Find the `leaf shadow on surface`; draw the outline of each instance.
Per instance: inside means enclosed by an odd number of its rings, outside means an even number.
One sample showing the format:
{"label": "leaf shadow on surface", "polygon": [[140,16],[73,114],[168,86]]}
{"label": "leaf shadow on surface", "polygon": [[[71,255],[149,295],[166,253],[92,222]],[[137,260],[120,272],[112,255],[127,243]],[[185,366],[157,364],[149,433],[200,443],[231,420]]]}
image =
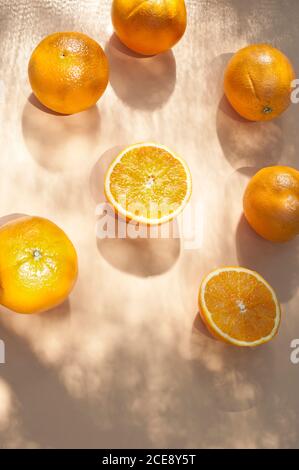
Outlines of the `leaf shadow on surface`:
{"label": "leaf shadow on surface", "polygon": [[[191,339],[191,362],[195,381],[205,389],[207,405],[219,418],[219,425],[217,429],[219,442],[224,442],[221,432],[225,432],[225,423],[240,413],[244,413],[244,420],[233,436],[227,437],[228,446],[235,448],[287,448],[292,444],[298,447],[297,420],[298,411],[296,393],[287,394],[282,382],[286,381],[290,384],[296,382],[294,374],[287,374],[290,366],[288,349],[283,346],[282,334],[275,338],[270,343],[254,348],[239,348],[228,345],[215,339],[202,330],[205,328],[198,313],[193,324]],[[275,363],[278,359],[275,355],[275,348],[280,348],[282,354],[279,358],[281,374],[281,381],[277,387],[273,389],[273,379],[276,369]],[[246,433],[246,422],[249,429],[254,429],[254,434]]]}
{"label": "leaf shadow on surface", "polygon": [[[95,340],[95,337],[75,337],[70,344],[67,331],[65,340],[59,334],[63,353],[61,357],[51,358],[49,337],[57,331],[56,319],[28,318],[22,333],[17,333],[17,321],[8,326],[9,320],[2,311],[1,335],[6,347],[6,364],[1,366],[0,397],[4,381],[11,391],[14,407],[5,414],[12,413],[12,418],[1,424],[0,412],[0,442],[3,447],[112,448],[134,448],[169,447],[173,448],[238,447],[286,447],[297,442],[296,425],[296,387],[292,396],[287,396],[282,386],[273,389],[274,357],[271,343],[254,350],[236,349],[219,342],[203,332],[197,317],[190,333],[190,353],[182,355],[179,348],[183,326],[173,320],[166,330],[177,338],[177,344],[168,341],[156,323],[160,313],[155,311],[153,318],[145,318],[133,328],[129,320],[123,316],[121,310],[101,321],[101,330],[110,346],[105,352],[93,350],[92,357],[85,341]],[[35,335],[28,341],[26,330],[35,328]],[[281,381],[287,380],[287,373],[282,368]],[[109,335],[117,327],[118,339]],[[234,420],[243,412],[243,422]],[[225,431],[232,426],[236,429],[232,434]],[[295,377],[288,377],[290,387]],[[101,336],[97,333],[97,343],[101,343]]]}
{"label": "leaf shadow on surface", "polygon": [[[251,408],[256,405],[261,398],[261,377],[255,377],[254,372],[260,374],[259,366],[257,362],[262,356],[268,371],[266,375],[262,374],[263,380],[267,380],[270,370],[271,357],[267,347],[257,348],[253,349],[249,348],[240,348],[229,345],[213,337],[209,332],[201,319],[200,314],[197,313],[193,325],[191,340],[191,347],[193,357],[200,359],[206,366],[210,392],[218,408],[223,411],[243,411]],[[206,353],[205,357],[201,357],[204,349]]]}
{"label": "leaf shadow on surface", "polygon": [[[1,323],[1,339],[5,342],[6,364],[1,366],[1,377],[9,386],[13,393],[17,408],[22,413],[16,416],[17,426],[10,430],[9,424],[2,430],[0,425],[0,439],[3,447],[21,447],[34,446],[45,448],[88,448],[111,447],[115,437],[115,429],[100,428],[94,421],[92,417],[92,410],[88,404],[71,396],[65,388],[54,367],[48,366],[39,361],[38,354],[34,354],[25,340],[9,331]],[[142,436],[142,429],[138,429],[135,436],[137,445]]]}

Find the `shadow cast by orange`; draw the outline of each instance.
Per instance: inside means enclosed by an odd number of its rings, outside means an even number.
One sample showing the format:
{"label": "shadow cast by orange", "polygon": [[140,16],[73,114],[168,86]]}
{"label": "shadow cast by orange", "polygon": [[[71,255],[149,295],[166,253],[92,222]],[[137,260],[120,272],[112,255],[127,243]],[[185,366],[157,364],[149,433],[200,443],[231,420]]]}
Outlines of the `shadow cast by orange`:
{"label": "shadow cast by orange", "polygon": [[251,122],[246,120],[237,114],[228,102],[227,98],[223,95],[218,107],[216,121],[217,135],[225,157],[234,169],[239,170],[245,167],[255,168],[257,170],[263,167],[278,163],[281,157],[283,146],[283,141],[282,118],[268,122]]}
{"label": "shadow cast by orange", "polygon": [[219,341],[217,338],[212,335],[202,320],[200,312],[197,312],[197,314],[194,320],[193,325],[193,329],[201,334],[214,341]]}
{"label": "shadow cast by orange", "polygon": [[26,217],[26,214],[17,213],[13,213],[5,216],[0,217],[0,228],[7,223],[17,219],[19,218]]}
{"label": "shadow cast by orange", "polygon": [[96,240],[98,250],[102,257],[112,266],[121,271],[140,277],[146,277],[159,275],[168,271],[174,265],[180,254],[180,240],[178,232],[178,225],[176,220],[157,227],[149,227],[125,220],[116,214],[108,204],[102,208],[102,214],[98,214],[99,216],[104,215],[105,219],[99,218],[97,224],[97,236]]}
{"label": "shadow cast by orange", "polygon": [[48,108],[40,102],[34,94],[35,93],[31,93],[28,98],[28,102],[32,104],[33,106],[42,111],[51,115],[58,116],[67,116],[67,114],[62,114]]}
{"label": "shadow cast by orange", "polygon": [[93,198],[96,203],[101,203],[106,201],[104,189],[104,185],[105,177],[107,171],[109,167],[112,162],[117,156],[125,147],[120,145],[111,148],[104,152],[95,164],[91,172],[90,179],[90,188],[91,194]]}
{"label": "shadow cast by orange", "polygon": [[49,323],[53,323],[59,327],[59,322],[64,322],[71,317],[71,307],[69,298],[67,298],[64,302],[51,309],[46,311],[39,314],[38,315],[42,316],[43,325],[44,324]]}
{"label": "shadow cast by orange", "polygon": [[285,302],[292,298],[298,286],[299,270],[299,239],[295,239],[287,243],[281,244],[275,244],[264,239],[255,233],[246,220],[244,215],[242,215],[239,222],[236,233],[236,241],[237,255],[240,266],[241,265],[257,271],[272,285],[276,292],[280,301]]}
{"label": "shadow cast by orange", "polygon": [[109,60],[110,68],[110,83],[115,92],[120,99],[129,106],[137,109],[152,110],[160,108],[167,102],[174,90],[176,82],[176,65],[175,58],[171,50],[156,56],[141,56],[134,53],[121,44],[115,34],[113,34],[107,44],[105,50]]}
{"label": "shadow cast by orange", "polygon": [[95,106],[83,112],[72,115],[61,115],[45,108],[31,93],[24,107],[22,118],[22,123],[23,137],[26,145],[30,153],[37,163],[48,170],[53,172],[62,171],[71,171],[80,172],[85,159],[93,154],[100,134],[100,115],[97,107]]}

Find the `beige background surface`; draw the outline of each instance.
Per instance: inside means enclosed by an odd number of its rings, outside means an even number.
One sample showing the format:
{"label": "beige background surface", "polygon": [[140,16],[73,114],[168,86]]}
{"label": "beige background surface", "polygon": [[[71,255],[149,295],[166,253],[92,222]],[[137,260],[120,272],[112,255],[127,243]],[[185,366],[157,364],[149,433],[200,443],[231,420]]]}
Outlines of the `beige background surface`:
{"label": "beige background surface", "polygon": [[[299,2],[295,0],[188,0],[188,29],[182,41],[170,52],[154,58],[137,58],[124,50],[112,34],[109,0],[0,0],[1,10],[0,34],[2,91],[0,107],[1,120],[0,197],[1,216],[23,213],[48,217],[65,229],[77,248],[80,260],[80,278],[69,301],[54,311],[35,317],[18,316],[2,309],[0,319],[0,337],[6,343],[6,365],[0,365],[0,445],[9,447],[298,447],[299,431],[298,401],[299,367],[290,363],[290,341],[299,336],[298,240],[282,246],[273,245],[257,237],[242,219],[241,195],[249,178],[259,167],[277,162],[298,167],[299,139],[298,125],[299,107],[294,105],[281,119],[265,124],[247,123],[237,117],[222,97],[222,73],[230,53],[249,43],[267,41],[281,48],[291,59],[299,72]],[[103,168],[118,146],[152,138],[170,146],[186,158],[192,170],[194,186],[191,208],[201,200],[204,208],[203,244],[197,250],[186,250],[184,240],[95,240],[96,206],[100,199]],[[235,350],[208,337],[197,316],[197,293],[201,276],[214,267],[225,264],[239,264],[256,269],[275,287],[283,306],[283,318],[279,336],[272,343],[255,350]],[[111,64],[111,83],[97,107],[78,115],[66,117],[56,116],[39,108],[32,98],[27,80],[27,63],[33,48],[43,36],[56,30],[80,30],[90,35],[104,46]]]}

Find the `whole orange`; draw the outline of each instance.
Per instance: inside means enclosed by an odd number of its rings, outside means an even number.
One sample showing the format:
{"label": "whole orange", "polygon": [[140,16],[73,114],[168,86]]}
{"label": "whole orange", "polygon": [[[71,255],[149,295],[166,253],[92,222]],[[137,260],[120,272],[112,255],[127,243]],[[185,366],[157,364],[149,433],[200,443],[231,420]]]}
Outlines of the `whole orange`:
{"label": "whole orange", "polygon": [[108,62],[104,52],[98,43],[86,35],[78,32],[58,32],[45,37],[34,50],[29,61],[28,72],[30,83],[34,93],[41,103],[53,111],[64,114],[73,114],[84,110],[94,105],[102,95],[107,87],[109,71]]}
{"label": "whole orange", "polygon": [[275,242],[284,242],[292,239],[299,234],[299,171],[293,168],[281,166],[265,167],[257,173],[250,181],[245,192],[243,202],[245,216],[252,228],[260,235],[266,239]]}
{"label": "whole orange", "polygon": [[0,304],[16,312],[30,314],[44,311],[50,309],[63,302],[69,295],[76,281],[78,269],[77,255],[74,246],[64,232],[55,224],[45,218],[26,216],[7,223],[0,228]]}
{"label": "whole orange", "polygon": [[281,52],[277,49],[267,44],[251,45],[240,50],[232,57],[226,69],[224,79],[224,88],[225,94],[234,109],[243,117],[252,121],[265,121],[270,120],[278,116],[286,110],[290,104],[291,84],[295,77],[293,68],[288,58]]}
{"label": "whole orange", "polygon": [[180,40],[184,33],[186,28],[186,8],[184,0],[114,0],[112,6],[112,20],[116,34],[123,43],[129,48],[138,53],[145,55],[154,55],[170,49]]}

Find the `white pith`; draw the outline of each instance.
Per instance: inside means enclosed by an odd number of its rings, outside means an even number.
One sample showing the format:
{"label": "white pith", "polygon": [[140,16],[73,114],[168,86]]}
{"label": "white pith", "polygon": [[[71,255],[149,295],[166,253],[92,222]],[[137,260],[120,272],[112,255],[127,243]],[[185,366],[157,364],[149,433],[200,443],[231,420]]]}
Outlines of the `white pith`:
{"label": "white pith", "polygon": [[243,301],[239,300],[236,303],[240,311],[240,313],[246,313],[247,310],[245,305]]}

